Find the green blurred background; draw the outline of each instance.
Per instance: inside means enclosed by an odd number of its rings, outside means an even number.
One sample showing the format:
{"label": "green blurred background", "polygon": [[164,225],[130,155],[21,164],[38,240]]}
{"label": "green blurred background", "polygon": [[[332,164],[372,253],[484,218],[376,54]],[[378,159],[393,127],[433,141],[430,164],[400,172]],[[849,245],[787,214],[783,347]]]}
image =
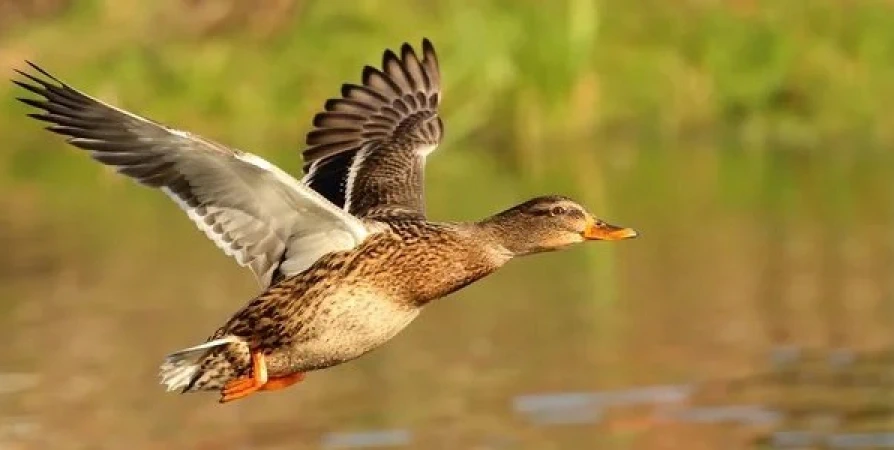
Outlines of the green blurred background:
{"label": "green blurred background", "polygon": [[[0,83],[0,246],[0,372],[33,375],[27,387],[0,395],[0,442],[15,448],[94,449],[146,448],[269,449],[317,448],[327,432],[385,428],[411,428],[413,448],[604,448],[759,449],[769,430],[730,425],[654,424],[637,410],[585,425],[539,426],[512,412],[512,397],[533,392],[584,391],[748,377],[768,369],[768,354],[780,346],[879,352],[894,347],[894,153],[894,3],[886,0],[489,0],[485,1],[335,0],[0,0],[0,67],[8,76],[32,59],[67,82],[120,107],[263,156],[300,176],[300,151],[313,114],[346,82],[358,82],[363,64],[378,64],[383,50],[430,37],[439,53],[444,82],[445,142],[427,164],[427,207],[433,219],[477,219],[543,192],[574,196],[606,220],[639,229],[640,240],[589,246],[514,262],[503,271],[434,305],[392,343],[360,360],[312,375],[293,389],[220,407],[213,396],[166,396],[154,377],[163,354],[202,340],[257,291],[251,274],[217,251],[166,197],[115,175],[29,120],[12,83]],[[890,430],[894,425],[894,357],[858,357],[848,371],[875,374],[889,384],[725,390],[718,401],[843,414],[834,430]]]}

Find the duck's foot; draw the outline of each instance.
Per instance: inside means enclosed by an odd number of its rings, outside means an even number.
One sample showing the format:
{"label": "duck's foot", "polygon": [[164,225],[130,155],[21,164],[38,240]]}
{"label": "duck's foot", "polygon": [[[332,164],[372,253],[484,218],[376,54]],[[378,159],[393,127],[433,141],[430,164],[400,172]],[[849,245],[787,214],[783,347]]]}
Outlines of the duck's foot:
{"label": "duck's foot", "polygon": [[227,383],[221,392],[220,404],[243,398],[259,390],[262,386],[268,382],[267,368],[264,354],[260,351],[251,351],[252,366],[250,376],[234,380]]}
{"label": "duck's foot", "polygon": [[285,376],[279,377],[268,377],[266,362],[263,352],[257,351],[252,351],[251,355],[252,365],[252,369],[249,377],[242,378],[231,381],[223,389],[221,395],[220,402],[224,403],[243,398],[255,392],[262,391],[270,391],[282,389],[290,386],[303,380],[306,374],[300,372]]}
{"label": "duck's foot", "polygon": [[270,391],[277,390],[286,388],[303,380],[306,374],[299,372],[290,375],[279,377],[270,377],[266,384],[264,384],[259,390]]}

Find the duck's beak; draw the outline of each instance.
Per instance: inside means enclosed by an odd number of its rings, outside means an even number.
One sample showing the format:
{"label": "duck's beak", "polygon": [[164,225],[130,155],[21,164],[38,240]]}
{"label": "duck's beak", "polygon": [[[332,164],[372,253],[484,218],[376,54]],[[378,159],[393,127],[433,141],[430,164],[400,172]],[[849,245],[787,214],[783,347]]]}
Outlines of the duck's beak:
{"label": "duck's beak", "polygon": [[614,241],[638,237],[638,233],[634,229],[621,227],[605,223],[592,218],[583,233],[583,237],[587,240],[599,240]]}

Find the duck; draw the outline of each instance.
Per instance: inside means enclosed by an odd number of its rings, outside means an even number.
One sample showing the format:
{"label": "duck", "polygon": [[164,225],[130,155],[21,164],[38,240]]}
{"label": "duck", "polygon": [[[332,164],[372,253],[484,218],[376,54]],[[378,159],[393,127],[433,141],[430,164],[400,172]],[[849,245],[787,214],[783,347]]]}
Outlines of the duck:
{"label": "duck", "polygon": [[304,162],[300,181],[261,157],[120,109],[70,86],[31,61],[13,82],[31,94],[17,99],[36,110],[28,116],[47,124],[47,129],[121,174],[169,196],[215,245],[253,273],[261,289],[202,343],[167,355],[160,365],[160,381],[169,392],[217,392],[221,404],[241,399],[254,393],[280,390],[303,380],[307,373],[352,361],[384,345],[413,322],[427,304],[455,292],[491,274],[516,257],[564,249],[583,242],[624,240],[638,236],[637,231],[605,222],[565,195],[544,195],[523,202],[481,220],[446,222],[428,220],[425,210],[423,179],[427,157],[443,142],[444,126],[438,111],[442,95],[438,58],[431,40],[424,38],[419,52],[406,42],[396,51],[385,49],[380,67],[364,66],[360,84],[342,84],[340,95],[328,99],[313,119],[302,154]]}

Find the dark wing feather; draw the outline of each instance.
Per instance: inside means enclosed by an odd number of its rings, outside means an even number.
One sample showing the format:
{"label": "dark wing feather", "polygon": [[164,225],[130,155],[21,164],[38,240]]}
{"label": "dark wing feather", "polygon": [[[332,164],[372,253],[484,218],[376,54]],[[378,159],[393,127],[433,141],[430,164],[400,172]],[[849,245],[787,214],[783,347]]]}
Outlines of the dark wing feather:
{"label": "dark wing feather", "polygon": [[420,58],[409,44],[403,44],[399,56],[390,50],[385,51],[381,69],[365,66],[362,76],[362,85],[346,84],[342,86],[342,97],[328,100],[325,104],[325,111],[316,115],[313,121],[314,129],[307,134],[307,148],[303,151],[305,176],[304,182],[335,204],[360,217],[397,213],[424,215],[423,177],[425,157],[436,148],[442,139],[443,125],[437,113],[441,95],[438,62],[431,41],[424,39]]}

